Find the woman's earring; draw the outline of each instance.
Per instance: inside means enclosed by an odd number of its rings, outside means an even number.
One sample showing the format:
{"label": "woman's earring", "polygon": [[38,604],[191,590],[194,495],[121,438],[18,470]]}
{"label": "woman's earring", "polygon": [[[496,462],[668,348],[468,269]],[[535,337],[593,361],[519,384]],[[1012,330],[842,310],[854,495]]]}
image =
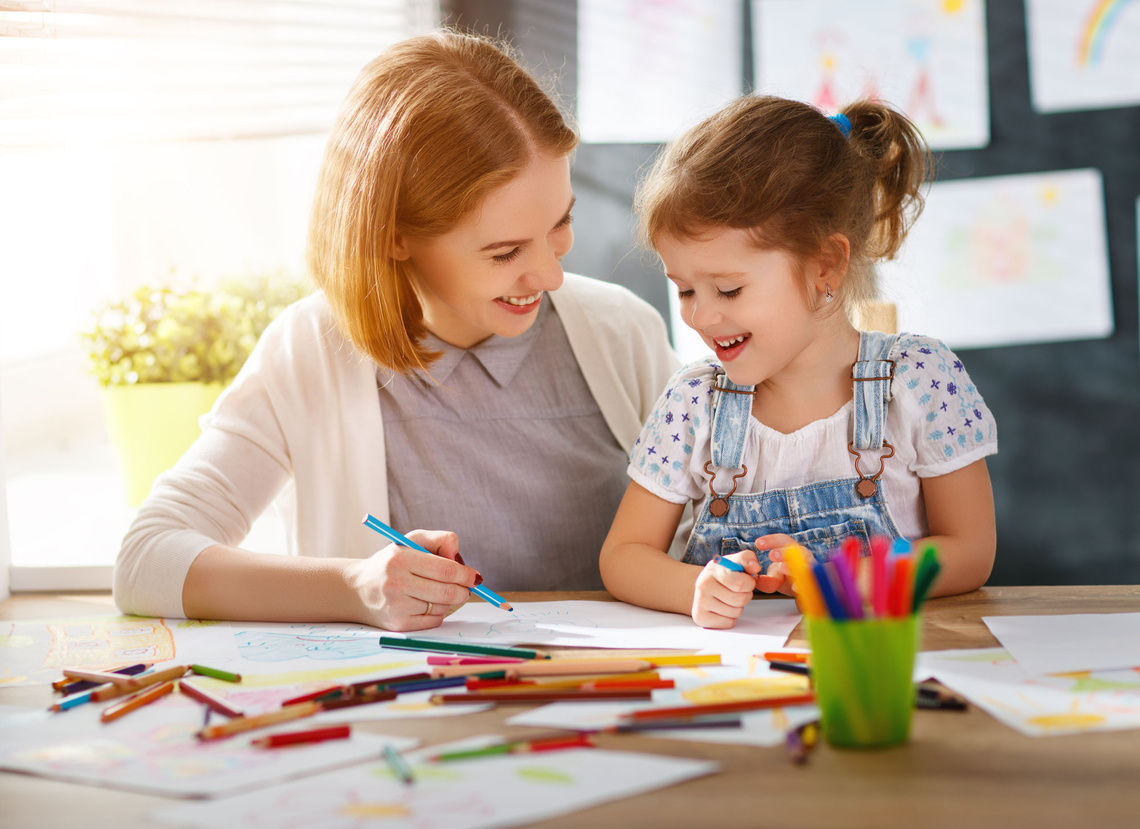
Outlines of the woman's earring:
{"label": "woman's earring", "polygon": [[833,295],[831,290],[830,285],[825,283],[825,303],[831,303],[833,299]]}

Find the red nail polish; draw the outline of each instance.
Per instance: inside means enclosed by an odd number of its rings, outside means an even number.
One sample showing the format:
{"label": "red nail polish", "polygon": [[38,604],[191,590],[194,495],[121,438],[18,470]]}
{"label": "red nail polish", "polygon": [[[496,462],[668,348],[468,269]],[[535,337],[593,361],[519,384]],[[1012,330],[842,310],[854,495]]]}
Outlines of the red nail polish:
{"label": "red nail polish", "polygon": [[456,560],[459,564],[466,566],[462,556],[461,554],[457,552],[455,561]]}
{"label": "red nail polish", "polygon": [[480,586],[483,582],[483,578],[481,574],[476,571],[476,577],[475,584]]}

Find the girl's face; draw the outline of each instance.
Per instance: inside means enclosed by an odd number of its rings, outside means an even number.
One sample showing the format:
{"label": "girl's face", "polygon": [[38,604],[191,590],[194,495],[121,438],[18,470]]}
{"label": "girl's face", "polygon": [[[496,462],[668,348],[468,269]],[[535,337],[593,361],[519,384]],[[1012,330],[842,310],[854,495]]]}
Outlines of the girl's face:
{"label": "girl's face", "polygon": [[432,238],[406,238],[398,241],[396,258],[408,261],[428,330],[444,342],[467,349],[494,334],[510,338],[522,334],[534,323],[544,292],[558,289],[564,280],[560,260],[572,248],[571,211],[573,201],[568,157],[537,156],[514,179],[489,193],[481,204],[448,233]]}
{"label": "girl's face", "polygon": [[718,228],[694,239],[663,236],[654,245],[663,262],[666,274],[678,290],[682,319],[713,349],[732,382],[742,385],[759,385],[803,364],[805,353],[821,332],[817,316],[809,306],[803,289],[805,276],[792,256],[784,251],[758,249],[746,229]]}

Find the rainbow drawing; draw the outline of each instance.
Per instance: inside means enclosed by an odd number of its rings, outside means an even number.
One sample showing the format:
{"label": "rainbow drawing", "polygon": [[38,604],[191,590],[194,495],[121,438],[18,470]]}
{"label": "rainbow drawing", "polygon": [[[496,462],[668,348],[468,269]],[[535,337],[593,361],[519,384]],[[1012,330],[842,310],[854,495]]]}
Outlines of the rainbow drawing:
{"label": "rainbow drawing", "polygon": [[1108,33],[1121,12],[1132,0],[1099,0],[1093,8],[1081,33],[1077,56],[1077,65],[1088,66],[1099,62],[1103,53]]}

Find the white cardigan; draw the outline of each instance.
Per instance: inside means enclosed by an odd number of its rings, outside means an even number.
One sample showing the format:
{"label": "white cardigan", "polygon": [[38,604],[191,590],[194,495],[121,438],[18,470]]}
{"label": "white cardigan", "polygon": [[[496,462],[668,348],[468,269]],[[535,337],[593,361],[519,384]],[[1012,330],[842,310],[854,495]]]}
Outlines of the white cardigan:
{"label": "white cardigan", "polygon": [[[378,536],[360,523],[367,512],[389,520],[384,433],[376,383],[376,364],[356,351],[340,332],[325,297],[317,293],[294,304],[268,327],[242,371],[201,422],[203,433],[173,469],[159,477],[124,539],[114,570],[114,599],[123,613],[183,618],[182,589],[189,566],[201,551],[216,544],[236,546],[246,537],[254,519],[275,501],[286,530],[288,555],[367,558],[378,549]],[[678,361],[669,346],[663,319],[650,305],[619,286],[567,273],[563,287],[550,295],[585,379],[609,427],[627,455]]]}

